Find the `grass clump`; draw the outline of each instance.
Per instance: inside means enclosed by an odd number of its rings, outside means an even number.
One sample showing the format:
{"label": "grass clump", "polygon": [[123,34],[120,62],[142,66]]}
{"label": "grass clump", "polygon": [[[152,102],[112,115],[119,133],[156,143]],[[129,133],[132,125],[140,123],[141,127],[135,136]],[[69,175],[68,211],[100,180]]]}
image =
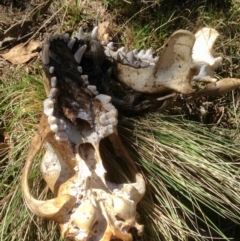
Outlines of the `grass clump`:
{"label": "grass clump", "polygon": [[140,168],[146,179],[148,190],[142,203],[139,209],[144,220],[147,225],[147,231],[151,230],[147,235],[146,240],[160,240],[156,237],[161,237],[161,240],[209,240],[216,238],[222,238],[225,240],[231,240],[227,238],[234,238],[233,230],[238,227],[239,219],[239,209],[240,199],[238,195],[240,191],[239,176],[239,149],[233,140],[219,134],[222,129],[215,129],[216,133],[198,123],[185,120],[181,117],[168,116],[154,113],[138,119],[123,119],[120,126],[124,143],[131,147],[131,152],[138,161]]}
{"label": "grass clump", "polygon": [[[41,115],[42,101],[45,95],[43,84],[41,80],[41,74],[29,75],[21,71],[13,73],[7,73],[6,77],[8,81],[1,82],[0,93],[0,113],[5,139],[5,143],[7,143],[7,149],[0,159],[0,171],[1,175],[0,182],[0,241],[15,240],[47,240],[54,240],[59,239],[59,233],[57,230],[57,225],[35,217],[27,210],[23,201],[20,182],[21,174],[25,162],[29,144],[38,126],[39,119]],[[34,165],[31,173],[30,182],[32,183],[34,195],[43,198],[47,197],[47,191],[40,175],[39,156]]]}

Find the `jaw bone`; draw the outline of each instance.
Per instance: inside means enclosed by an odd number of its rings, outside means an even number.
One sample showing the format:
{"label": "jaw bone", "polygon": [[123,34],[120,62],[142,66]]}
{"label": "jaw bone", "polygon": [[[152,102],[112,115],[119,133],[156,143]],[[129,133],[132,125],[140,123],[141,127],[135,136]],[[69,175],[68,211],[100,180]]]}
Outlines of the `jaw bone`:
{"label": "jaw bone", "polygon": [[[121,240],[132,241],[132,236],[129,232],[130,228],[135,227],[140,234],[144,227],[136,222],[136,206],[145,193],[145,184],[142,175],[138,173],[135,165],[128,155],[124,157],[128,165],[130,174],[129,179],[133,183],[116,184],[106,180],[106,172],[100,152],[100,141],[105,138],[109,138],[114,141],[113,146],[117,146],[121,153],[126,152],[118,138],[117,129],[117,110],[111,102],[111,97],[96,92],[94,87],[81,77],[79,70],[86,45],[81,45],[81,41],[75,40],[80,45],[73,55],[66,40],[55,35],[45,42],[43,49],[43,66],[46,78],[45,86],[48,98],[43,103],[43,113],[38,132],[32,141],[28,154],[22,178],[22,185],[25,202],[31,211],[38,216],[58,222],[60,226],[63,238],[79,241],[83,240],[100,241],[108,241],[117,238]],[[41,172],[48,186],[55,196],[52,200],[38,200],[32,196],[28,183],[28,178],[32,162],[43,146],[46,150],[41,162]],[[81,55],[79,59],[76,55]]]}
{"label": "jaw bone", "polygon": [[[136,91],[144,93],[158,94],[164,92],[171,90],[177,92],[186,94],[192,92],[193,90],[191,86],[192,68],[193,66],[191,57],[193,44],[194,46],[195,38],[191,32],[183,30],[179,30],[172,34],[171,36],[165,44],[163,51],[159,59],[155,59],[151,65],[148,65],[144,68],[126,65],[121,63],[117,64],[117,71],[119,80],[124,84],[130,88]],[[146,56],[148,52],[150,53],[148,60],[150,56],[152,58],[150,50],[146,52],[141,51],[137,54],[138,58],[143,56],[144,60],[148,58]],[[140,59],[141,64],[145,62]]]}

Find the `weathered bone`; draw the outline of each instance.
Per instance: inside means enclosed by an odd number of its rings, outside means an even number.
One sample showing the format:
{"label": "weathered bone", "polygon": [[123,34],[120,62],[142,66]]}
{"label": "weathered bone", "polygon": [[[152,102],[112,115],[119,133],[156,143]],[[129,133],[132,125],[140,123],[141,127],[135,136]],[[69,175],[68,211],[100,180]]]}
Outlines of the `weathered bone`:
{"label": "weathered bone", "polygon": [[[191,86],[192,70],[193,65],[191,60],[192,52],[192,48],[194,44],[195,40],[194,36],[191,32],[183,30],[179,30],[174,33],[169,39],[164,46],[163,51],[159,59],[155,65],[151,65],[146,68],[138,68],[136,69],[130,66],[126,65],[118,64],[117,69],[118,67],[119,74],[118,76],[119,80],[130,88],[139,92],[150,93],[158,93],[165,92],[169,90],[182,93],[190,93],[194,91]],[[137,55],[145,59],[146,59],[146,53],[141,52]]]}
{"label": "weathered bone", "polygon": [[[107,181],[105,177],[106,171],[104,167],[99,148],[101,139],[109,137],[113,144],[121,154],[126,153],[118,137],[117,130],[117,110],[111,102],[111,97],[103,94],[99,95],[95,85],[88,85],[88,75],[82,75],[84,68],[79,72],[79,64],[84,56],[84,52],[87,47],[79,42],[79,48],[72,54],[68,43],[66,43],[62,34],[60,38],[56,38],[43,46],[43,60],[46,79],[46,86],[47,98],[44,102],[44,113],[41,120],[39,129],[31,144],[23,173],[22,184],[25,201],[32,212],[41,217],[56,221],[60,224],[62,236],[67,239],[77,240],[108,241],[117,238],[121,240],[132,240],[132,236],[129,232],[130,228],[135,227],[140,234],[144,227],[138,224],[136,218],[136,206],[145,193],[145,184],[142,175],[138,173],[135,164],[128,155],[124,157],[127,161],[130,175],[129,180],[136,179],[134,183],[116,184]],[[54,199],[43,201],[35,199],[31,194],[28,184],[28,177],[33,160],[44,145],[45,151],[41,164],[41,171],[44,179],[54,195]],[[54,59],[57,49],[61,50],[57,59]],[[80,37],[84,36],[80,29]]]}
{"label": "weathered bone", "polygon": [[219,35],[219,34],[215,29],[209,28],[201,28],[195,35],[196,40],[194,44],[192,54],[192,58],[195,65],[196,63],[198,70],[199,68],[199,73],[198,75],[193,77],[193,80],[199,81],[212,82],[216,82],[217,80],[214,76],[214,72],[220,65],[222,61],[222,57],[213,58],[212,54],[213,46],[215,42]]}

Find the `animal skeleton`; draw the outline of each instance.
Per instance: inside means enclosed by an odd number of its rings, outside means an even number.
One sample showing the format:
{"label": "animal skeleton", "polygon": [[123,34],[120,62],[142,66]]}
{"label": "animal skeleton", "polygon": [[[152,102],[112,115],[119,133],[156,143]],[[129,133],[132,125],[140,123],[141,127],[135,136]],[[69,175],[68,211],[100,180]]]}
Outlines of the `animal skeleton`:
{"label": "animal skeleton", "polygon": [[[166,43],[161,56],[153,58],[152,49],[138,52],[134,50],[126,53],[124,47],[115,51],[113,43],[100,43],[97,38],[98,31],[95,27],[91,34],[85,34],[81,27],[76,36],[70,39],[69,33],[52,35],[43,43],[42,59],[45,76],[45,85],[47,96],[43,104],[43,113],[38,131],[32,141],[23,173],[22,184],[25,202],[31,211],[38,216],[59,222],[62,236],[66,239],[71,240],[108,241],[116,238],[125,241],[133,240],[130,231],[132,227],[137,229],[139,236],[143,231],[143,226],[138,223],[137,219],[136,206],[145,193],[145,183],[143,177],[138,170],[119,139],[117,129],[118,117],[118,110],[114,107],[122,104],[114,96],[114,92],[107,87],[112,80],[112,74],[116,75],[121,84],[117,83],[117,88],[123,85],[146,98],[140,107],[145,109],[152,105],[155,108],[159,107],[159,101],[147,96],[153,94],[158,97],[166,93],[195,94],[191,84],[193,79],[203,81],[217,81],[206,69],[213,71],[221,59],[214,59],[211,54],[211,49],[218,33],[214,30],[204,28],[195,36],[189,31],[180,30],[174,33]],[[106,170],[102,159],[100,141],[107,138],[110,140],[117,154],[121,156],[128,168],[128,182],[121,184],[114,183],[106,179]],[[44,144],[45,152],[41,162],[41,172],[48,186],[54,194],[54,198],[46,201],[35,199],[31,194],[28,182],[28,176],[34,159]],[[232,79],[227,87],[228,91],[240,85],[238,80]],[[217,82],[210,88],[212,94],[221,93],[225,91],[224,87],[220,93]],[[206,50],[204,56],[200,56],[198,50],[200,44]],[[208,94],[208,88],[202,90],[201,95]],[[199,73],[192,69],[197,64]]]}

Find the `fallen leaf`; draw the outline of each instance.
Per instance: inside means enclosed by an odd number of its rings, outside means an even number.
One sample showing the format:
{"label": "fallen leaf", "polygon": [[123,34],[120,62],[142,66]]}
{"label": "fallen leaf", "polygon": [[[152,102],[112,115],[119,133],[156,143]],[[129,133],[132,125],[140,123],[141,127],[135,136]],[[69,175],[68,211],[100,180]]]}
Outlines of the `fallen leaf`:
{"label": "fallen leaf", "polygon": [[22,64],[27,62],[34,57],[38,55],[38,53],[36,52],[32,53],[41,45],[41,42],[39,41],[32,41],[27,44],[23,43],[22,43],[15,46],[8,52],[4,54],[1,54],[1,56],[13,64]]}

